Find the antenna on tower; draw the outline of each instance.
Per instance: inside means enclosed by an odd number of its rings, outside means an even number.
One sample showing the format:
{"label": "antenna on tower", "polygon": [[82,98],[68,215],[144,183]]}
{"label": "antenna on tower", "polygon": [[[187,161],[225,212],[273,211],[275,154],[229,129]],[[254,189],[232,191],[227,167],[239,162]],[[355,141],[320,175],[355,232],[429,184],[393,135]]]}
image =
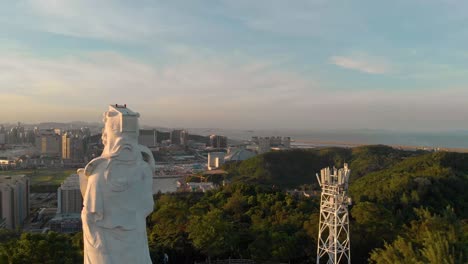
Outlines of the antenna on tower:
{"label": "antenna on tower", "polygon": [[332,264],[344,263],[351,264],[350,245],[349,220],[348,205],[352,202],[348,194],[348,184],[350,173],[347,163],[344,163],[344,167],[340,169],[332,168],[325,168],[321,170],[320,176],[316,174],[317,179],[322,190],[321,195],[319,228],[317,250],[317,264],[323,263]]}

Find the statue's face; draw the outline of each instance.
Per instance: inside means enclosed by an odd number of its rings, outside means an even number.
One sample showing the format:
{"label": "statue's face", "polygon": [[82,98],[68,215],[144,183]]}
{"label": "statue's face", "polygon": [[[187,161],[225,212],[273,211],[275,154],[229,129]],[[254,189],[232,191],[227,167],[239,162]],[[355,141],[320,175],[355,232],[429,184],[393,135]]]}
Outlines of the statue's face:
{"label": "statue's face", "polygon": [[102,141],[105,146],[109,145],[110,143],[115,141],[116,138],[121,137],[120,126],[120,119],[118,115],[118,113],[109,111],[104,113],[104,119],[103,117],[104,127],[102,133]]}
{"label": "statue's face", "polygon": [[121,132],[121,123],[122,121],[118,113],[110,111],[104,113],[104,127],[102,133],[102,141],[105,147],[105,152],[109,154],[112,153],[117,153],[122,147],[126,146],[130,146],[136,143],[138,137],[136,132],[129,131]]}
{"label": "statue's face", "polygon": [[102,134],[101,138],[103,145],[106,145],[104,146],[108,145],[107,138],[107,133],[104,127],[102,130]]}

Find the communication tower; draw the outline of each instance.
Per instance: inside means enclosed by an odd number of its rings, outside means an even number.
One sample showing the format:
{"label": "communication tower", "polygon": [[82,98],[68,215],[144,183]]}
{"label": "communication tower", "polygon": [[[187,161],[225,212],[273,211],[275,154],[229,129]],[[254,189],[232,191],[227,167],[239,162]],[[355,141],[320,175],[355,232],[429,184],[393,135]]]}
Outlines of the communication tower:
{"label": "communication tower", "polygon": [[325,168],[321,170],[320,176],[316,174],[321,190],[320,217],[317,250],[317,264],[323,263],[332,264],[344,263],[351,264],[350,247],[349,222],[348,205],[352,202],[348,195],[348,184],[350,173],[347,162],[342,169],[331,168]]}

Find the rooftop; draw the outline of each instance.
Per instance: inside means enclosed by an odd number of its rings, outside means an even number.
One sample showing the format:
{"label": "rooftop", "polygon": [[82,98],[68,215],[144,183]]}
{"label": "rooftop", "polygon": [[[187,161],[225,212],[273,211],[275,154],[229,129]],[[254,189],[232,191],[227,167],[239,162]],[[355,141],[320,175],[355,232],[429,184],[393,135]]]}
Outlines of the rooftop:
{"label": "rooftop", "polygon": [[60,188],[63,190],[70,190],[79,189],[80,187],[79,178],[78,174],[72,174],[68,177],[67,177],[61,185]]}
{"label": "rooftop", "polygon": [[3,184],[14,184],[27,178],[25,175],[0,175],[0,185]]}
{"label": "rooftop", "polygon": [[246,160],[255,156],[256,154],[248,150],[242,148],[240,149],[235,150],[224,158],[227,161],[241,161]]}
{"label": "rooftop", "polygon": [[124,105],[120,105],[116,104],[114,105],[110,105],[109,107],[109,111],[115,111],[120,113],[125,116],[138,116],[138,113],[134,112],[128,108],[127,109],[126,104]]}

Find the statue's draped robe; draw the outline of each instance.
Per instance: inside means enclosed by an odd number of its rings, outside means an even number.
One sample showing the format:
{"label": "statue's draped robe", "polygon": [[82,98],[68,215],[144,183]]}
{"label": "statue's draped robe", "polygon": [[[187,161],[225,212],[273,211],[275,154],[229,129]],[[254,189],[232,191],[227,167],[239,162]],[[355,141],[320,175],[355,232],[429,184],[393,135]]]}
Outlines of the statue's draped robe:
{"label": "statue's draped robe", "polygon": [[114,157],[108,159],[104,158],[98,158],[89,163],[93,166],[89,176],[79,175],[87,178],[83,200],[83,206],[82,214],[84,241],[84,263],[94,264],[109,263],[115,264],[122,263],[142,264],[151,263],[148,247],[146,228],[146,217],[153,211],[152,182],[152,170],[150,165],[137,154],[138,158],[131,160]]}

